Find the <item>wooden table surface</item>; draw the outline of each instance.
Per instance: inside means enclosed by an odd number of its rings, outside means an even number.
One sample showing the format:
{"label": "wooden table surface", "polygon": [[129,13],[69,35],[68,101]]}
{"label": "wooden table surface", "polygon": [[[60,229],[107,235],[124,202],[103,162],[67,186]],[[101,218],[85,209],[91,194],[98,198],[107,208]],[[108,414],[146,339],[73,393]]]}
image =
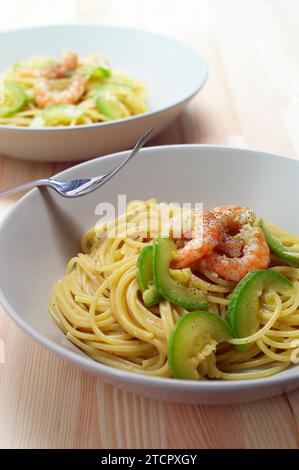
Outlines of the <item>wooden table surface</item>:
{"label": "wooden table surface", "polygon": [[[186,111],[165,132],[155,139],[154,144],[199,143],[217,143],[256,148],[299,156],[299,0],[121,0],[0,0],[0,29],[45,23],[83,21],[139,27],[167,34],[185,42],[197,50],[206,59],[209,69],[208,83]],[[59,358],[39,345],[25,334],[1,310],[0,315],[0,345],[5,347],[5,360],[0,366],[0,447],[45,448],[92,448],[134,447],[165,448],[297,448],[299,440],[299,390],[266,400],[234,406],[199,406],[179,405],[157,401],[115,389]],[[49,176],[69,165],[22,162],[0,156],[0,188],[36,178]],[[1,217],[12,207],[16,199],[0,200]]]}

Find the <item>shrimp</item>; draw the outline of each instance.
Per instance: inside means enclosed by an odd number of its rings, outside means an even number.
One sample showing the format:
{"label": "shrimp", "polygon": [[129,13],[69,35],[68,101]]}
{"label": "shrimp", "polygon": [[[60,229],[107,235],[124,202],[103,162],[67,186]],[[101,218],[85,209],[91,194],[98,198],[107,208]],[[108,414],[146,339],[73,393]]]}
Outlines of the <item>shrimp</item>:
{"label": "shrimp", "polygon": [[51,82],[44,79],[39,79],[34,88],[35,98],[37,104],[39,108],[46,108],[47,106],[64,103],[69,104],[76,104],[85,92],[86,88],[87,78],[80,75],[76,75],[67,80],[70,83],[68,87],[64,89],[57,89]]}
{"label": "shrimp", "polygon": [[223,206],[220,206],[213,209],[211,211],[214,215],[221,223],[224,231],[229,232],[238,232],[240,228],[246,224],[253,224],[255,220],[255,214],[252,210],[247,207],[243,207],[231,205],[227,205]]}
{"label": "shrimp", "polygon": [[243,247],[243,241],[238,237],[236,238],[230,234],[237,234],[243,226],[247,224],[253,224],[255,220],[255,214],[250,208],[230,205],[226,205],[212,209],[212,212],[215,216],[222,223],[223,233],[222,239],[219,244],[215,247],[215,251],[220,254],[223,254],[231,258],[241,256]]}
{"label": "shrimp", "polygon": [[219,254],[223,254],[231,258],[238,257],[242,255],[243,246],[243,242],[240,238],[236,238],[232,236],[225,232],[223,232],[222,239],[219,244],[215,247],[215,251]]}
{"label": "shrimp", "polygon": [[227,280],[238,282],[249,272],[255,269],[264,269],[268,267],[270,262],[270,251],[262,231],[260,228],[245,224],[241,229],[238,236],[244,242],[243,251],[243,255],[240,257],[229,258],[225,255],[214,252],[209,255],[202,258],[199,262],[199,266],[210,271],[214,272],[221,277]]}
{"label": "shrimp", "polygon": [[230,234],[230,232],[234,233],[239,231],[240,228],[247,223],[252,223],[255,219],[255,213],[246,207],[241,207],[230,205],[217,207],[208,211],[203,211],[203,232],[196,236],[182,248],[178,250],[176,256],[171,263],[173,267],[179,269],[189,266],[204,256],[211,254],[213,249],[218,250],[221,254],[225,254],[231,257],[240,256],[242,252],[243,241],[234,239]]}
{"label": "shrimp", "polygon": [[202,257],[211,253],[215,246],[217,246],[221,239],[222,235],[222,231],[221,224],[212,213],[211,211],[203,211],[202,216],[202,225],[196,233],[194,238],[186,243],[184,247],[178,250],[172,262],[172,268],[179,269],[189,266]]}
{"label": "shrimp", "polygon": [[50,79],[61,78],[65,78],[68,74],[76,69],[78,65],[78,55],[72,52],[65,51],[62,53],[62,57],[60,61],[46,68],[38,69],[28,69],[20,67],[17,68],[17,72],[23,76],[29,78],[41,78]]}

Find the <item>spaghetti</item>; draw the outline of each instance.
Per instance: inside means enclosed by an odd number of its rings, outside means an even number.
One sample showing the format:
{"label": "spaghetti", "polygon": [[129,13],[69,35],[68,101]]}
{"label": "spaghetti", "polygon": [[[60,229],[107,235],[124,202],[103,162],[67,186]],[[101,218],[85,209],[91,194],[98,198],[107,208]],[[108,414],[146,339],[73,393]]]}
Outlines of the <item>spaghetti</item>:
{"label": "spaghetti", "polygon": [[[112,221],[91,229],[85,233],[82,243],[83,252],[71,259],[67,267],[65,277],[56,284],[49,303],[49,310],[52,318],[70,341],[96,361],[117,368],[150,376],[171,377],[168,358],[168,342],[175,326],[181,317],[189,311],[162,298],[153,307],[145,307],[136,278],[136,264],[142,249],[162,232],[162,212],[165,213],[165,205],[156,204],[154,200],[133,201],[128,204],[126,213]],[[281,371],[299,362],[299,268],[277,264],[277,260],[272,260],[270,269],[285,275],[294,285],[293,294],[288,297],[266,288],[260,298],[259,323],[258,331],[248,337],[234,338],[218,345],[216,351],[212,350],[198,366],[199,378],[231,380],[252,379],[266,377]],[[183,269],[188,285],[200,290],[206,295],[209,311],[225,318],[229,302],[229,297],[237,283],[222,278],[200,266],[196,271]],[[299,244],[299,237],[284,232],[267,223],[267,229],[291,249],[297,250]],[[167,205],[172,220],[179,215],[180,209],[174,205]],[[182,271],[172,270],[172,278],[182,277]],[[245,351],[238,351],[235,345],[248,345]]]}
{"label": "spaghetti", "polygon": [[28,127],[46,127],[83,125],[125,118],[147,112],[148,108],[146,101],[147,93],[145,86],[139,81],[118,71],[111,69],[107,60],[98,54],[80,58],[75,53],[64,51],[60,60],[46,57],[34,57],[29,60],[17,63],[13,66],[0,77],[0,125],[10,125]]}

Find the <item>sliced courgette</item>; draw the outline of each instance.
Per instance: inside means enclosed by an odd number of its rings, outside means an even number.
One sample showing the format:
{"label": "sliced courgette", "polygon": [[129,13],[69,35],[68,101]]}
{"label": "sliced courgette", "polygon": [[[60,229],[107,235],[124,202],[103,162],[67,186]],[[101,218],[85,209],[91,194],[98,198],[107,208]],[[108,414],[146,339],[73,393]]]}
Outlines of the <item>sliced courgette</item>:
{"label": "sliced courgette", "polygon": [[173,279],[170,273],[170,265],[174,252],[176,251],[176,247],[174,243],[171,239],[163,238],[158,238],[153,241],[153,273],[154,283],[161,296],[173,303],[184,307],[187,309],[206,309],[208,305],[206,298],[206,293],[200,290],[200,289],[188,287]]}
{"label": "sliced courgette", "polygon": [[139,288],[142,294],[143,301],[146,307],[152,306],[158,303],[161,298],[154,284],[153,277],[153,245],[149,245],[144,247],[139,256],[137,263],[137,280]]}
{"label": "sliced courgette", "polygon": [[32,121],[30,127],[40,127],[61,126],[68,125],[75,119],[81,118],[84,114],[84,109],[78,106],[69,104],[56,104],[58,105],[53,105],[46,108],[37,115]]}
{"label": "sliced courgette", "polygon": [[[227,313],[227,317],[232,329],[233,334],[235,338],[241,338],[250,336],[258,330],[260,322],[259,316],[260,306],[260,298],[264,290],[272,290],[286,296],[292,295],[294,288],[293,284],[284,276],[280,272],[269,269],[267,270],[256,270],[252,271],[245,276],[236,287],[231,295]],[[235,348],[241,352],[246,349],[246,345],[239,345]]]}
{"label": "sliced courgette", "polygon": [[266,240],[268,244],[271,251],[277,255],[277,257],[287,264],[294,267],[299,267],[299,253],[293,251],[287,247],[280,243],[278,239],[270,233],[262,219],[260,219],[258,224],[263,231]]}
{"label": "sliced courgette", "polygon": [[0,97],[0,117],[7,117],[13,115],[18,112],[22,110],[25,106],[27,102],[27,97],[26,92],[21,85],[14,81],[4,81],[2,87]]}
{"label": "sliced courgette", "polygon": [[194,311],[187,314],[180,318],[173,331],[169,340],[168,347],[168,362],[171,373],[174,377],[179,379],[196,380],[201,378],[197,369],[200,363],[213,352],[215,352],[217,344],[230,340],[232,335],[229,325],[223,318],[211,312]]}

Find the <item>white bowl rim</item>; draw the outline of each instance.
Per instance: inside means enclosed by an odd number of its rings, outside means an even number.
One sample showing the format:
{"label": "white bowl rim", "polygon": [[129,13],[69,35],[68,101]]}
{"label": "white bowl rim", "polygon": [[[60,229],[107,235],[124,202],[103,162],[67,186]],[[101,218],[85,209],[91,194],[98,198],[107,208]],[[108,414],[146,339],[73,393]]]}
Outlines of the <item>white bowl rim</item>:
{"label": "white bowl rim", "polygon": [[55,29],[60,27],[82,27],[80,26],[98,27],[103,29],[126,30],[153,35],[162,39],[171,41],[182,46],[187,50],[191,51],[197,59],[201,63],[203,74],[202,78],[195,90],[182,99],[169,106],[160,108],[154,111],[150,111],[130,117],[97,123],[86,124],[82,124],[74,126],[51,126],[43,128],[26,127],[13,125],[0,125],[0,130],[5,130],[15,132],[19,131],[32,132],[41,132],[66,131],[71,132],[80,129],[94,128],[117,125],[122,123],[133,122],[139,119],[151,117],[170,110],[177,107],[190,100],[200,91],[206,82],[208,77],[208,68],[206,63],[198,53],[190,46],[170,36],[160,33],[143,29],[119,25],[102,24],[83,22],[76,22],[72,23],[52,23],[40,25],[7,29],[0,31],[0,39],[2,34],[10,33],[14,33],[51,28]]}
{"label": "white bowl rim", "polygon": [[[122,382],[155,389],[160,388],[168,391],[177,392],[204,392],[211,391],[219,393],[231,391],[234,392],[246,390],[258,389],[261,391],[275,387],[281,387],[299,382],[299,364],[298,367],[298,375],[290,377],[284,377],[279,373],[272,376],[256,379],[236,380],[228,381],[214,380],[200,381],[148,376],[111,367],[93,360],[87,356],[82,356],[58,344],[44,335],[38,332],[24,320],[12,306],[4,294],[0,285],[0,304],[8,315],[19,327],[40,344],[61,357],[100,377],[115,378]],[[243,148],[245,147],[235,147],[227,145],[201,144],[174,144],[176,145],[155,146],[143,148],[140,152],[145,153],[153,151],[160,151],[173,149],[196,148],[204,148],[235,151],[245,151],[253,154],[259,152],[259,158],[265,158],[270,157],[278,160],[285,159],[293,162],[297,162],[299,169],[299,160],[290,155],[273,153],[262,150]],[[109,161],[111,157],[124,156],[130,151],[124,151],[86,161],[62,171],[52,177],[59,177],[63,175],[74,168],[87,166],[94,161]],[[13,216],[14,210],[25,202],[33,193],[38,191],[37,187],[18,200],[11,210],[4,217],[0,223],[0,233],[3,226],[9,223],[9,219]]]}

